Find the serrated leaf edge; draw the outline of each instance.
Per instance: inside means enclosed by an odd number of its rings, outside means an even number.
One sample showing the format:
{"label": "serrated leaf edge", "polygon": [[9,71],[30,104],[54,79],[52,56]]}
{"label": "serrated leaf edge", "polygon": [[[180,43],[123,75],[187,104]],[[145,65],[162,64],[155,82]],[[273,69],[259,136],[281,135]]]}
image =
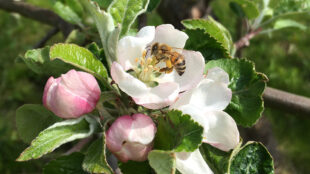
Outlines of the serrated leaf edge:
{"label": "serrated leaf edge", "polygon": [[150,162],[149,157],[149,155],[153,152],[166,153],[170,156],[172,157],[172,169],[170,173],[173,174],[176,172],[176,155],[175,153],[177,152],[169,151],[159,150],[153,149],[155,150],[150,151],[148,155],[148,160],[151,167],[156,171],[155,167],[154,169]]}
{"label": "serrated leaf edge", "polygon": [[246,144],[241,147],[240,148],[241,142],[238,146],[240,147],[235,148],[232,153],[229,159],[228,164],[228,169],[227,174],[230,174],[230,170],[231,164],[234,159],[238,153],[246,147],[251,144],[258,144],[262,146],[260,147],[263,147],[271,158],[272,159],[272,163],[273,169],[274,171],[274,160],[272,156],[266,147],[260,142],[252,141],[248,141]]}
{"label": "serrated leaf edge", "polygon": [[74,44],[58,43],[59,44],[54,44],[54,45],[50,47],[50,51],[49,53],[50,59],[51,61],[57,59],[58,59],[64,62],[74,66],[82,70],[92,74],[96,77],[102,81],[106,81],[105,77],[104,77],[97,73],[80,65],[77,64],[66,60],[60,57],[52,57],[51,54],[52,50],[55,49],[56,46],[65,45],[63,46],[67,45],[71,45],[79,47],[85,49],[85,51],[88,51],[93,57],[95,59],[102,64],[103,70],[107,75],[107,69],[105,67],[96,57],[91,51],[83,47],[78,46],[80,45]]}
{"label": "serrated leaf edge", "polygon": [[[225,55],[226,53],[227,58],[232,58],[232,56],[230,54],[230,50],[228,50],[224,47],[223,43],[220,42],[206,30],[202,28],[198,27],[199,28],[192,28],[194,27],[188,28],[187,28],[183,21],[205,21],[209,23],[210,20],[200,19],[185,19],[187,20],[182,20],[181,22],[183,26],[187,29],[191,30],[195,30],[199,29],[204,31],[204,34],[208,34],[208,36],[212,38],[215,42],[221,46],[221,49],[225,50]],[[227,36],[222,36],[225,37]]]}
{"label": "serrated leaf edge", "polygon": [[[95,129],[95,125],[91,123],[95,123],[93,121],[89,122],[89,117],[87,120],[86,118],[87,116],[83,117],[81,117],[77,119],[66,120],[62,122],[55,123],[55,124],[40,132],[38,136],[31,142],[30,146],[25,149],[16,160],[17,161],[27,161],[33,159],[37,159],[43,156],[48,153],[52,152],[53,151],[57,148],[61,146],[61,145],[74,140],[88,137],[89,136],[93,133]],[[47,130],[58,127],[62,126],[66,126],[73,125],[82,121],[85,118],[86,121],[90,123],[89,127],[89,132],[86,134],[82,134],[84,133],[77,134],[68,139],[63,143],[40,155],[34,158],[32,157],[28,159],[21,159],[23,155],[28,149],[32,147],[33,144],[37,139],[40,135],[43,135],[45,130]]]}
{"label": "serrated leaf edge", "polygon": [[[202,128],[202,134],[200,134],[201,141],[200,142],[195,149],[198,149],[199,147],[203,142],[203,135],[202,135],[204,130],[203,126],[199,124],[199,123],[192,119],[192,117],[188,114],[183,114],[182,111],[175,109],[171,110],[167,113],[173,112],[176,112],[182,116],[189,117],[189,121],[190,120],[195,124]],[[176,150],[179,146],[179,145],[177,146],[173,149],[170,151],[177,152],[193,152],[194,150],[192,151],[188,150],[184,150],[180,151]],[[190,135],[185,135],[188,136]]]}

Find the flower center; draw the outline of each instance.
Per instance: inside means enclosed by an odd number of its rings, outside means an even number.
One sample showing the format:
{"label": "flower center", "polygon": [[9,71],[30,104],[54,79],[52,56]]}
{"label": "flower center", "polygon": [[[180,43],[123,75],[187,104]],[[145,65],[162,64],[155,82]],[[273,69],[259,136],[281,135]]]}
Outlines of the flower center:
{"label": "flower center", "polygon": [[155,80],[155,78],[159,76],[161,74],[159,71],[160,69],[157,64],[158,63],[155,57],[153,56],[149,56],[148,58],[145,50],[142,56],[142,57],[134,59],[137,64],[136,68],[134,69],[136,77],[145,83],[150,86],[156,86],[157,84],[157,82]]}

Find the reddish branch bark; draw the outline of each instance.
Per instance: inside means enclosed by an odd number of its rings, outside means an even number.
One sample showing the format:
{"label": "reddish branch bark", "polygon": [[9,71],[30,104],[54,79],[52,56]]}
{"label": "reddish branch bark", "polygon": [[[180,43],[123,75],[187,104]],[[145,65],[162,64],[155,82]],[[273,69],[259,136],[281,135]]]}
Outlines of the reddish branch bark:
{"label": "reddish branch bark", "polygon": [[251,32],[250,32],[238,40],[235,44],[237,50],[238,50],[246,46],[249,46],[250,44],[250,40],[258,34],[259,34],[262,29],[260,28],[256,30],[255,30]]}

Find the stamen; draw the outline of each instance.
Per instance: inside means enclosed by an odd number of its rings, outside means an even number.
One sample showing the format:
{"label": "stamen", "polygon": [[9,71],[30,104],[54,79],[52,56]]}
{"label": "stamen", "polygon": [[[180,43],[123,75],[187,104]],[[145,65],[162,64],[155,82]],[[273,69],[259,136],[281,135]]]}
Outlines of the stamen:
{"label": "stamen", "polygon": [[143,51],[142,56],[142,58],[145,58],[146,56],[146,51]]}
{"label": "stamen", "polygon": [[135,58],[135,59],[136,64],[139,60],[139,58]]}
{"label": "stamen", "polygon": [[152,62],[152,58],[147,58],[147,64],[151,64]]}

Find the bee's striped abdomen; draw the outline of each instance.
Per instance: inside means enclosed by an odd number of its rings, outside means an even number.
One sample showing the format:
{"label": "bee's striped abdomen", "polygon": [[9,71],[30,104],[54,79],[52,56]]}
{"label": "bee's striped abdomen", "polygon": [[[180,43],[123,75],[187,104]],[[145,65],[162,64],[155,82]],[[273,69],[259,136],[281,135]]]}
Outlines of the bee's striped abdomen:
{"label": "bee's striped abdomen", "polygon": [[174,60],[174,64],[173,62],[175,69],[180,76],[183,75],[184,71],[185,72],[186,67],[185,60],[183,56],[179,54]]}

